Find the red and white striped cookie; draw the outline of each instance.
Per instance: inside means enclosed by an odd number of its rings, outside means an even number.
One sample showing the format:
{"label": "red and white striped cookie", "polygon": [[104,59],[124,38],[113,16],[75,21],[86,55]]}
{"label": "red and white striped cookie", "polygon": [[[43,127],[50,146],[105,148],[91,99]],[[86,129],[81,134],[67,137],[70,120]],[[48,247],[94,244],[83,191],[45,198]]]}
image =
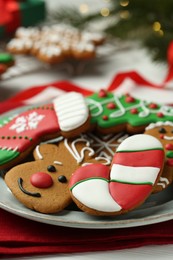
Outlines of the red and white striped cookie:
{"label": "red and white striped cookie", "polygon": [[159,140],[152,136],[142,134],[138,134],[127,138],[120,144],[113,158],[112,162],[111,169],[107,166],[100,164],[94,164],[81,167],[72,175],[70,182],[70,189],[72,197],[78,207],[89,214],[98,215],[119,215],[127,212],[141,205],[151,193],[161,174],[164,162],[164,151],[162,145]]}

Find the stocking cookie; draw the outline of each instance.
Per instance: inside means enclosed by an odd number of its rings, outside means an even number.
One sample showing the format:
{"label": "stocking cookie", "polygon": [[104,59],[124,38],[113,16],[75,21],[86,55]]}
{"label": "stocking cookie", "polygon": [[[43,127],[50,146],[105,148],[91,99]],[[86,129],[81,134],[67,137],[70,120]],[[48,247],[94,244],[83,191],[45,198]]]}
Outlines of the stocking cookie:
{"label": "stocking cookie", "polygon": [[142,204],[150,194],[158,181],[162,171],[164,160],[164,153],[162,145],[157,139],[149,135],[140,134],[138,135],[134,135],[124,140],[119,146],[113,158],[111,167],[100,164],[94,164],[81,167],[75,171],[70,180],[70,189],[72,198],[80,209],[92,215],[120,215],[132,210]]}
{"label": "stocking cookie", "polygon": [[165,153],[165,160],[164,169],[161,176],[159,181],[156,186],[154,190],[154,192],[158,192],[161,191],[171,184],[173,180],[173,122],[172,122],[166,121],[168,122],[162,122],[152,123],[147,127],[146,128],[144,133],[155,137],[162,143]]}
{"label": "stocking cookie", "polygon": [[129,94],[118,96],[110,92],[103,90],[101,90],[97,93],[95,93],[87,98],[87,100],[91,114],[92,119],[91,121],[98,131],[102,133],[118,133],[124,131],[134,134],[139,133],[143,133],[147,125],[153,122],[164,121],[173,121],[173,107],[162,105],[141,100],[137,99],[133,97]]}
{"label": "stocking cookie", "polygon": [[7,120],[6,123],[0,126],[0,169],[8,168],[16,164],[20,161],[24,159],[34,148],[41,141],[47,140],[62,135],[66,137],[75,136],[82,132],[84,132],[90,128],[90,124],[89,113],[84,97],[79,93],[74,92],[70,92],[55,99],[52,104],[44,105],[29,109],[16,116],[15,118]]}
{"label": "stocking cookie", "polygon": [[42,144],[36,147],[34,151],[34,155],[35,161],[24,163],[14,167],[5,174],[5,182],[16,198],[27,207],[42,213],[52,213],[61,211],[72,202],[69,190],[69,180],[73,171],[83,165],[100,162],[107,164],[111,163],[108,160],[96,157],[94,158],[95,154],[94,150],[90,147],[90,143],[87,139],[80,137],[71,140],[67,139],[63,139],[63,137],[59,137],[59,141],[55,144]]}

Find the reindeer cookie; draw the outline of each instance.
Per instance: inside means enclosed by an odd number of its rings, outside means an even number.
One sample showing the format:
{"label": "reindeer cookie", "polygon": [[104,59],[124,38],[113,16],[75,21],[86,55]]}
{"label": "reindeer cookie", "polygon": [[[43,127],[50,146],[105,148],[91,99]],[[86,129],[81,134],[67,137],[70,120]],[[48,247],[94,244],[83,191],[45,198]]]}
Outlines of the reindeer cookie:
{"label": "reindeer cookie", "polygon": [[108,92],[104,90],[100,90],[99,92],[87,97],[87,101],[91,114],[91,121],[92,125],[96,127],[97,131],[104,133],[118,133],[124,131],[126,131],[131,134],[143,133],[147,125],[154,122],[163,121],[173,121],[173,107],[168,106],[140,100],[133,97],[128,94],[120,96],[115,95],[114,93]]}
{"label": "reindeer cookie", "polygon": [[82,94],[75,92],[69,92],[55,99],[52,104],[45,105],[32,108],[29,109],[12,118],[11,117],[5,120],[0,126],[0,169],[8,168],[15,165],[21,161],[34,149],[36,145],[42,141],[57,137],[61,135],[68,137],[73,137],[78,135],[79,133],[84,132],[90,128],[90,119],[88,107]]}
{"label": "reindeer cookie", "polygon": [[173,180],[173,122],[172,122],[166,121],[168,122],[162,122],[152,123],[148,126],[146,128],[144,133],[155,137],[162,143],[165,153],[165,160],[164,169],[161,176],[159,181],[156,186],[154,190],[154,192],[158,192],[161,191],[171,184]]}
{"label": "reindeer cookie", "polygon": [[69,190],[69,181],[72,173],[78,168],[87,164],[96,163],[100,162],[106,164],[110,164],[110,160],[99,157],[94,158],[95,154],[94,150],[90,146],[89,141],[82,137],[80,137],[70,140],[59,136],[59,141],[55,144],[41,144],[35,148],[34,153],[35,161],[24,163],[14,167],[5,174],[5,182],[16,198],[27,207],[36,211],[43,213],[50,213],[59,212],[69,205],[72,201]]}
{"label": "reindeer cookie", "polygon": [[162,171],[164,160],[164,153],[162,145],[158,140],[152,136],[144,134],[140,134],[138,135],[134,135],[125,139],[118,147],[116,152],[113,158],[111,167],[101,164],[93,164],[78,168],[73,174],[70,180],[70,184],[69,185],[72,198],[79,208],[89,214],[106,216],[107,215],[120,215],[132,210],[142,204],[151,193],[158,181]]}

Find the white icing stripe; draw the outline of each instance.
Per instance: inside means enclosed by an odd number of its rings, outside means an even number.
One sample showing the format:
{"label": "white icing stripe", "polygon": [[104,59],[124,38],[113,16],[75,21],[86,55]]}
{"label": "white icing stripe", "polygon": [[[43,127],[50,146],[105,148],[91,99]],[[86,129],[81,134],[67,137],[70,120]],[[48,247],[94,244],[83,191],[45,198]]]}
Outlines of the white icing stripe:
{"label": "white icing stripe", "polygon": [[136,183],[150,183],[154,184],[159,173],[160,169],[156,167],[135,167],[125,166],[117,164],[114,164],[112,167],[110,175],[110,179],[113,180],[121,182]]}
{"label": "white icing stripe", "polygon": [[145,130],[149,130],[155,128],[155,127],[168,126],[173,126],[173,122],[167,121],[165,122],[158,122],[149,124],[145,129]]}
{"label": "white icing stripe", "polygon": [[117,152],[124,151],[139,151],[153,149],[158,149],[162,148],[163,150],[163,147],[159,140],[152,136],[145,134],[137,134],[139,135],[134,135],[129,137],[126,139],[118,146],[117,151]]}
{"label": "white icing stripe", "polygon": [[79,93],[74,92],[70,92],[68,93],[63,95],[55,99],[53,102],[56,114],[57,114],[59,124],[62,131],[69,131],[75,129],[79,127],[86,122],[89,116],[89,111],[87,105],[83,96]]}
{"label": "white icing stripe", "polygon": [[173,136],[165,136],[164,134],[163,138],[166,140],[173,140]]}
{"label": "white icing stripe", "polygon": [[37,155],[40,160],[44,159],[43,158],[43,156],[41,154],[39,149],[40,147],[41,146],[37,145],[35,150]]}
{"label": "white icing stripe", "polygon": [[72,192],[73,196],[86,206],[95,210],[106,212],[117,212],[121,210],[121,206],[117,204],[111,196],[109,192],[109,185],[107,181],[102,179],[89,179],[86,181],[81,182],[75,186],[72,190]]}

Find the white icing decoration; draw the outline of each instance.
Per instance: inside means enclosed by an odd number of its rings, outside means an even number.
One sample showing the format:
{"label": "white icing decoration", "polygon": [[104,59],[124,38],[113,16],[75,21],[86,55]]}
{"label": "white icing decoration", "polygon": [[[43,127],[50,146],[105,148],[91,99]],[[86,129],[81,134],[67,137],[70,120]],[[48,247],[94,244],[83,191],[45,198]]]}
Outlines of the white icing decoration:
{"label": "white icing decoration", "polygon": [[165,140],[173,141],[171,140],[173,140],[173,136],[168,136],[164,135],[163,138]]}
{"label": "white icing decoration", "polygon": [[110,179],[114,181],[122,182],[135,183],[150,183],[154,184],[158,175],[160,168],[154,167],[133,167],[116,164],[113,164],[112,169],[111,167]]}
{"label": "white icing decoration", "polygon": [[33,112],[25,116],[21,116],[17,117],[14,124],[10,126],[9,130],[16,130],[16,133],[20,133],[25,131],[28,130],[36,129],[37,128],[39,123],[42,121],[45,116],[46,115],[38,114],[37,112]]}
{"label": "white icing decoration", "polygon": [[53,163],[59,165],[63,165],[63,163],[58,161],[54,161]]}
{"label": "white icing decoration", "polygon": [[14,38],[16,39],[12,39],[7,45],[7,48],[11,49],[14,48],[18,50],[22,50],[26,48],[26,49],[30,49],[32,46],[32,41],[28,38],[20,39],[22,38]]}
{"label": "white icing decoration", "polygon": [[160,177],[159,182],[157,184],[158,186],[162,186],[163,188],[167,187],[165,186],[169,184],[169,180],[168,179],[164,177]]}
{"label": "white icing decoration", "polygon": [[[90,147],[88,146],[90,145],[89,141],[83,138],[79,138],[77,139],[73,141],[72,140],[71,147],[68,143],[68,140],[66,139],[65,138],[64,143],[66,147],[71,154],[77,162],[78,163],[82,162],[84,158],[85,154],[85,151],[89,151],[89,156],[95,155],[93,154],[95,153],[94,150]],[[77,150],[75,145],[79,142],[84,142],[86,143],[86,147],[83,147],[81,151],[79,153]]]}
{"label": "white icing decoration", "polygon": [[164,122],[159,121],[159,122],[149,124],[145,129],[146,130],[150,130],[156,127],[166,126],[170,126],[173,127],[173,122],[168,121]]}
{"label": "white icing decoration", "polygon": [[117,152],[126,151],[138,151],[152,149],[163,149],[163,147],[160,141],[156,138],[152,136],[145,134],[139,134],[131,136],[126,139],[118,146],[117,151]]}
{"label": "white icing decoration", "polygon": [[89,111],[84,98],[82,94],[75,92],[70,92],[61,96],[60,96],[53,101],[54,108],[57,115],[59,124],[62,131],[70,131],[75,129],[79,127],[84,124],[87,120],[89,116]]}
{"label": "white icing decoration", "polygon": [[62,51],[60,47],[56,45],[52,45],[48,46],[42,46],[39,52],[41,55],[44,55],[48,57],[48,58],[55,57],[53,56],[59,57],[62,53]]}
{"label": "white icing decoration", "polygon": [[75,185],[72,191],[73,196],[77,199],[83,204],[88,207],[99,211],[108,212],[117,212],[121,210],[121,206],[116,203],[110,194],[109,189],[109,184],[106,180],[102,179],[96,179],[92,178],[94,179],[88,179],[85,181],[78,183],[80,184]]}
{"label": "white icing decoration", "polygon": [[35,149],[37,155],[40,160],[43,160],[43,156],[41,154],[39,149],[40,147],[38,144]]}
{"label": "white icing decoration", "polygon": [[[133,103],[127,107],[126,108],[121,104],[120,99],[120,95],[118,98],[118,96],[114,94],[114,97],[112,97],[108,99],[103,99],[103,101],[99,102],[95,100],[88,98],[87,101],[90,108],[91,113],[93,117],[96,117],[102,114],[103,110],[103,105],[107,104],[114,101],[119,109],[120,110],[114,111],[109,115],[111,119],[112,118],[116,118],[122,116],[128,111],[134,108],[140,108],[143,110],[137,115],[140,117],[147,117],[151,113],[155,114],[161,112],[159,113],[163,113],[166,116],[173,116],[173,108],[168,106],[162,106],[158,109],[152,109],[146,106],[151,103],[145,101],[141,101],[137,104],[134,105]],[[91,111],[97,108],[98,110],[98,111],[94,113]]]}

